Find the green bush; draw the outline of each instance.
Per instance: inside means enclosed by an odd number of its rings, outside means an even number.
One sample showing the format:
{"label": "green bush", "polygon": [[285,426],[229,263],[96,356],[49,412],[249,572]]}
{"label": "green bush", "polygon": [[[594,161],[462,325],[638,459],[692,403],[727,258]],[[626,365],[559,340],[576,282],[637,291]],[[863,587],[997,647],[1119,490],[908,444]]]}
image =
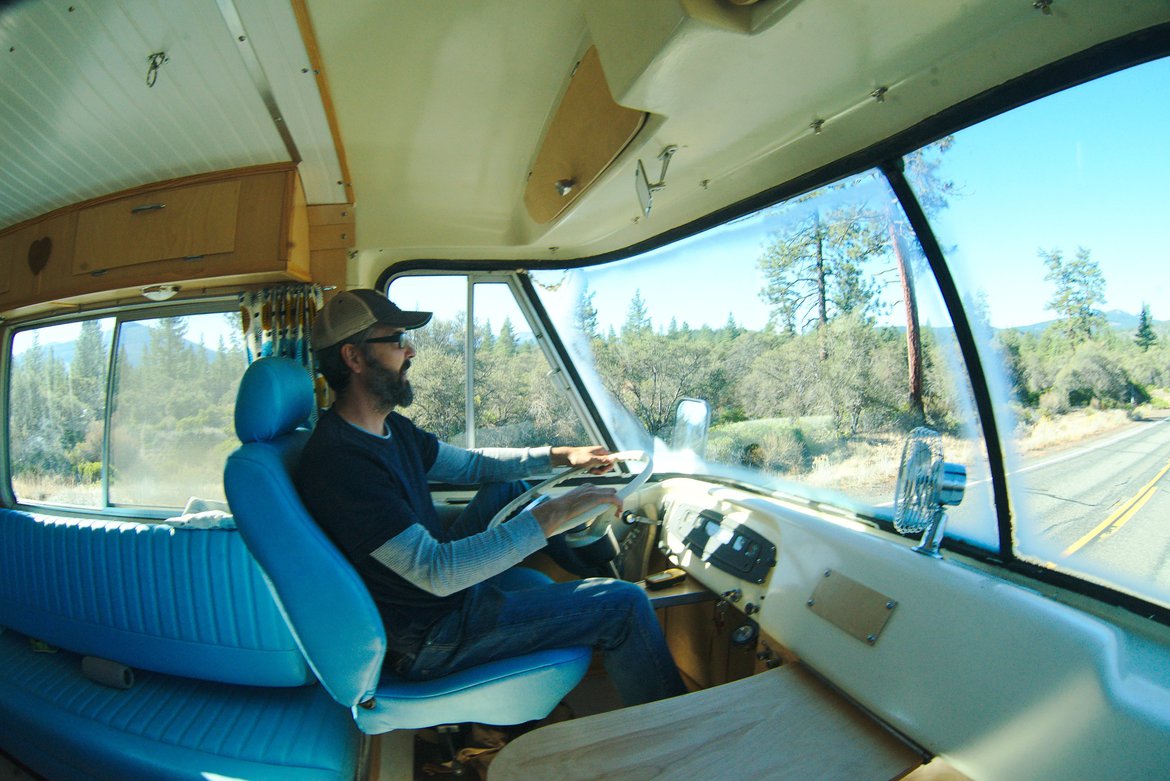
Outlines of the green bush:
{"label": "green bush", "polygon": [[764,419],[730,424],[713,428],[708,440],[707,459],[714,462],[746,466],[768,472],[783,474],[799,473],[807,470],[810,460],[807,442],[802,430],[783,419]]}
{"label": "green bush", "polygon": [[79,481],[83,483],[95,483],[99,481],[101,477],[101,468],[102,466],[100,461],[85,461],[80,463],[76,466]]}

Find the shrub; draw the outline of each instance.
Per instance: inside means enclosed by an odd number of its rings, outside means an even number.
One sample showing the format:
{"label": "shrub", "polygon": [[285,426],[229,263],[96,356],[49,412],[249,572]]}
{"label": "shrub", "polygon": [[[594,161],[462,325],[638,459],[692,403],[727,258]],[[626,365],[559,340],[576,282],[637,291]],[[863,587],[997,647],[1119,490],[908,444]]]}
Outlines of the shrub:
{"label": "shrub", "polygon": [[1063,394],[1072,406],[1083,406],[1095,402],[1103,406],[1125,404],[1131,402],[1133,385],[1121,363],[1103,347],[1091,342],[1080,345],[1070,361],[1058,372],[1052,389]]}
{"label": "shrub", "polygon": [[1048,416],[1053,416],[1065,414],[1070,410],[1069,397],[1067,392],[1056,389],[1052,389],[1041,394],[1039,402],[1039,407],[1042,414]]}
{"label": "shrub", "polygon": [[707,458],[715,462],[746,466],[773,473],[788,474],[802,472],[808,469],[810,459],[805,436],[799,428],[784,420],[778,419],[765,419],[720,426],[712,429],[708,443]]}

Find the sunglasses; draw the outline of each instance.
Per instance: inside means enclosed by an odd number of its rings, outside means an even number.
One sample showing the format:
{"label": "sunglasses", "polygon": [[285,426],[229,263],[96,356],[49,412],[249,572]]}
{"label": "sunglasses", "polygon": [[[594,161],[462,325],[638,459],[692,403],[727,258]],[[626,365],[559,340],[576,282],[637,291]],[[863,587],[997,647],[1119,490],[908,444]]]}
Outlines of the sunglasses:
{"label": "sunglasses", "polygon": [[406,332],[401,332],[393,334],[377,337],[370,337],[365,339],[364,343],[368,344],[373,343],[386,343],[395,344],[405,349],[414,347],[414,341],[408,336]]}

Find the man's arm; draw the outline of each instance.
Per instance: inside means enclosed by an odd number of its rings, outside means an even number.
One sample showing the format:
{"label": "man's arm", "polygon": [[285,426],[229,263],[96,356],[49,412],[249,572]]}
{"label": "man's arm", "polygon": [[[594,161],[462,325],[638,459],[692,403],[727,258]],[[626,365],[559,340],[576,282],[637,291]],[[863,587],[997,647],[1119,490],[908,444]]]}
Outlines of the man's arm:
{"label": "man's arm", "polygon": [[522,479],[532,474],[547,471],[554,465],[550,447],[536,448],[488,448],[480,450],[467,450],[440,442],[437,458],[426,474],[429,480],[458,484],[473,485],[491,482],[505,482]]}
{"label": "man's arm", "polygon": [[369,554],[377,561],[421,589],[439,596],[446,596],[476,584],[508,569],[545,545],[545,539],[561,532],[581,514],[600,505],[607,505],[610,512],[621,513],[621,504],[612,488],[584,485],[550,500],[494,528],[450,542],[440,543],[416,522]]}
{"label": "man's arm", "polygon": [[607,471],[614,465],[609,451],[600,446],[521,448],[490,448],[467,450],[440,442],[438,455],[427,474],[428,480],[471,485],[489,482],[504,482],[521,479],[533,474],[547,471],[552,467],[587,467],[597,475]]}
{"label": "man's arm", "polygon": [[530,513],[522,513],[512,520],[493,529],[450,542],[440,543],[421,525],[416,523],[383,544],[370,554],[374,559],[417,587],[438,596],[446,596],[474,585],[508,569],[545,545],[545,536],[537,519]]}
{"label": "man's arm", "polygon": [[612,453],[606,448],[599,446],[580,446],[574,447],[563,446],[550,448],[550,456],[553,466],[567,466],[577,468],[586,467],[594,474],[603,474],[613,467],[615,460]]}

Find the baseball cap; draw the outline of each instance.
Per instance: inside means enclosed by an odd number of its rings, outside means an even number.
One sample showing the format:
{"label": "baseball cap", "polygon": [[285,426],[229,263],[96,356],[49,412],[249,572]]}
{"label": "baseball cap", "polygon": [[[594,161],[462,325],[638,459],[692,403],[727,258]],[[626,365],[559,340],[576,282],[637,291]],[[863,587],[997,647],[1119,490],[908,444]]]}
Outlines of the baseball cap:
{"label": "baseball cap", "polygon": [[317,315],[312,330],[312,343],[315,350],[326,348],[341,342],[376,324],[380,324],[407,329],[419,328],[429,322],[432,316],[431,312],[402,310],[383,295],[372,289],[354,289],[337,293]]}

